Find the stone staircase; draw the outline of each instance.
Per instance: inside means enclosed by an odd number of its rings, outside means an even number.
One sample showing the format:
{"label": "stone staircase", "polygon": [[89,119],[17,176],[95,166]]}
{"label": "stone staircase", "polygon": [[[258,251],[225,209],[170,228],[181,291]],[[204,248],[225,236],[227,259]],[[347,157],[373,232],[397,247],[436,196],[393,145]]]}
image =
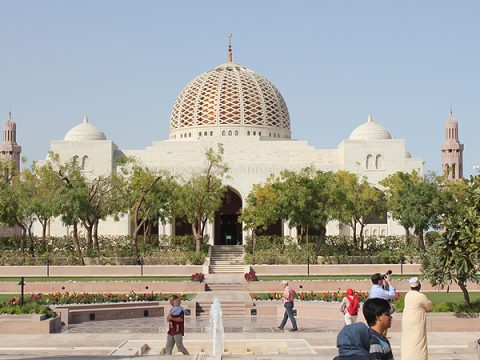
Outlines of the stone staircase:
{"label": "stone staircase", "polygon": [[209,271],[211,274],[232,273],[244,273],[243,256],[243,246],[216,245],[212,247],[211,251]]}
{"label": "stone staircase", "polygon": [[246,291],[246,285],[241,283],[206,283],[205,290],[206,291],[212,291],[216,292],[221,291],[225,291],[229,292],[234,291]]}
{"label": "stone staircase", "polygon": [[[230,301],[221,303],[222,313],[223,316],[244,316],[249,315],[250,309],[253,305],[247,302],[243,301]],[[196,312],[196,316],[208,317],[210,314],[210,309],[213,302],[213,298],[210,302],[208,300],[197,303]]]}

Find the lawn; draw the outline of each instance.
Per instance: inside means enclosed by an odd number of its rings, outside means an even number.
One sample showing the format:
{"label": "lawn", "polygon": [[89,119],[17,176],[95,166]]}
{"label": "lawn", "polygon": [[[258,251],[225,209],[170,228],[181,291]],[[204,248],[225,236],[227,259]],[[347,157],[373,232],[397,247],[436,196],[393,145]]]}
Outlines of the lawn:
{"label": "lawn", "polygon": [[[94,276],[86,276],[52,277],[54,276],[48,277],[24,277],[25,282],[54,282],[75,281],[79,282],[102,281],[136,281],[140,282],[149,281],[158,281],[173,282],[190,281],[190,276],[134,276],[116,277]],[[20,279],[20,277],[0,277],[0,282],[18,282]]]}
{"label": "lawn", "polygon": [[[464,302],[463,292],[448,292],[450,293],[442,292],[426,292],[427,297],[435,304],[449,302],[460,303]],[[469,295],[472,302],[476,300],[480,299],[480,292],[471,292],[470,290]]]}
{"label": "lawn", "polygon": [[[258,280],[267,281],[277,281],[279,282],[283,280],[336,280],[371,280],[371,275],[366,274],[364,275],[309,275],[311,276],[303,275],[287,275],[283,276],[279,275],[265,276],[257,276]],[[398,275],[394,274],[393,278],[394,282],[397,279],[406,279],[419,274],[408,274]]]}

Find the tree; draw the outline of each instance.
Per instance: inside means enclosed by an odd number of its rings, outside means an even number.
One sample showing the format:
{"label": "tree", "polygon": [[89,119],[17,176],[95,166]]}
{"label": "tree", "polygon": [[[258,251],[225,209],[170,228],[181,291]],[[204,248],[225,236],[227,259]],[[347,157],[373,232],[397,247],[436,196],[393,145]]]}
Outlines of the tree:
{"label": "tree", "polygon": [[82,206],[83,211],[80,217],[87,232],[87,247],[92,248],[99,249],[98,232],[98,225],[100,220],[104,220],[109,216],[113,216],[116,220],[123,208],[121,204],[122,188],[123,182],[114,174],[96,177],[92,181],[87,181],[88,189],[88,193],[85,199],[83,199],[84,206]]}
{"label": "tree", "polygon": [[132,233],[132,253],[139,260],[138,241],[138,235],[148,221],[155,222],[160,219],[163,223],[172,216],[173,204],[177,185],[173,177],[166,172],[153,170],[143,166],[137,162],[133,162],[132,166],[126,166],[124,169],[126,177],[124,180],[124,190],[125,208],[128,209],[134,225]]}
{"label": "tree", "polygon": [[78,225],[84,216],[85,212],[86,201],[85,200],[88,196],[89,191],[87,182],[85,178],[82,174],[80,165],[75,157],[66,162],[61,162],[58,154],[50,153],[48,159],[49,165],[55,173],[59,181],[59,213],[63,224],[73,226],[72,235],[76,253],[81,265],[84,265],[83,253],[78,234]]}
{"label": "tree", "polygon": [[[422,273],[434,286],[439,285],[443,286],[456,282],[462,291],[467,305],[471,304],[466,284],[470,281],[478,283],[480,278],[480,176],[470,177],[465,193],[456,198],[455,205],[456,212],[451,205],[448,212],[443,215],[442,224],[445,230],[434,242],[422,257]],[[453,198],[457,194],[458,186],[453,186]]]}
{"label": "tree", "polygon": [[46,241],[46,232],[48,223],[51,218],[60,215],[61,201],[61,189],[62,183],[49,162],[42,165],[35,162],[33,163],[30,171],[24,171],[24,180],[34,184],[33,189],[32,196],[29,200],[36,217],[42,227],[42,240]]}
{"label": "tree", "polygon": [[387,206],[393,217],[404,227],[406,241],[408,244],[410,227],[414,229],[414,232],[417,237],[417,247],[424,250],[424,232],[431,227],[437,227],[439,222],[439,216],[442,212],[443,207],[442,202],[442,198],[439,188],[440,183],[438,178],[433,174],[429,174],[424,177],[414,171],[410,173],[400,172],[391,175],[379,183],[386,187],[387,202]]}
{"label": "tree", "polygon": [[176,211],[177,216],[183,218],[191,224],[196,247],[196,252],[200,252],[204,234],[205,227],[208,220],[212,220],[215,214],[221,207],[224,195],[227,189],[222,183],[228,171],[228,166],[223,160],[224,148],[219,143],[216,150],[209,148],[206,152],[206,157],[207,163],[205,168],[199,172],[195,174],[180,186],[177,200]]}
{"label": "tree", "polygon": [[331,172],[323,172],[311,167],[301,169],[298,173],[288,170],[281,171],[280,180],[273,185],[278,192],[278,213],[280,217],[289,221],[289,225],[300,228],[300,238],[302,239],[306,236],[308,241],[309,230],[314,229],[319,230],[319,236],[316,242],[316,250],[318,254],[321,244],[325,242],[326,234],[326,224],[334,218],[336,199],[335,175]]}
{"label": "tree", "polygon": [[357,240],[356,236],[358,224],[360,227],[360,248],[363,249],[364,243],[364,228],[371,223],[377,218],[383,216],[386,212],[386,204],[383,191],[373,186],[363,177],[360,182],[355,174],[343,171],[337,172],[337,181],[341,194],[338,208],[339,212],[338,218],[348,224],[353,229],[353,240],[355,245],[357,245]]}
{"label": "tree", "polygon": [[246,199],[246,205],[243,210],[240,218],[246,229],[251,229],[254,234],[258,230],[267,230],[269,225],[273,224],[279,217],[277,207],[278,189],[273,185],[274,181],[273,179],[269,179],[265,185],[255,184]]}

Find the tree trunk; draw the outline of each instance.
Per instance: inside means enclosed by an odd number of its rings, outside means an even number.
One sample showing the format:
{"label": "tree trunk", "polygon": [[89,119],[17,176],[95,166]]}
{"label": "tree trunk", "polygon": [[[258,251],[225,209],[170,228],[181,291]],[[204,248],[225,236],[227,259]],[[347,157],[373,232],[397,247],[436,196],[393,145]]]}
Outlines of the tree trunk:
{"label": "tree trunk", "polygon": [[26,227],[29,239],[29,250],[32,256],[35,257],[34,248],[34,243],[32,231],[32,226],[33,224],[29,225],[31,226]]}
{"label": "tree trunk", "polygon": [[458,285],[461,289],[463,293],[465,302],[468,305],[466,306],[470,306],[471,304],[471,303],[468,291],[466,287],[466,285],[464,281],[458,280],[457,279],[457,283]]}
{"label": "tree trunk", "polygon": [[418,235],[417,233],[417,248],[421,250],[425,250],[424,235],[422,230]]}
{"label": "tree trunk", "polygon": [[42,241],[45,242],[46,240],[46,232],[48,223],[48,219],[43,221],[40,220],[40,222],[42,226]]}
{"label": "tree trunk", "polygon": [[405,233],[405,244],[408,245],[409,243],[410,232],[408,227],[404,227]]}
{"label": "tree trunk", "polygon": [[85,265],[85,264],[78,236],[78,224],[75,220],[75,222],[73,222],[73,239],[77,256],[81,265]]}
{"label": "tree trunk", "polygon": [[99,247],[98,232],[98,226],[99,220],[97,219],[94,224],[93,229],[93,240],[94,248],[98,251],[99,251]]}
{"label": "tree trunk", "polygon": [[200,253],[201,249],[202,239],[202,235],[199,228],[201,226],[199,220],[195,220],[193,224],[192,225],[192,231],[194,236],[196,248],[196,253]]}
{"label": "tree trunk", "polygon": [[320,225],[318,231],[319,229],[319,236],[317,237],[315,246],[316,252],[317,255],[321,255],[320,254],[321,245],[324,245],[326,241],[326,228],[324,225]]}
{"label": "tree trunk", "polygon": [[357,234],[356,232],[357,222],[356,220],[352,220],[352,223],[351,221],[350,225],[353,231],[353,242],[355,247],[357,247]]}
{"label": "tree trunk", "polygon": [[92,224],[88,221],[84,221],[83,224],[86,230],[87,234],[87,249],[90,250],[92,249],[93,241],[93,224]]}
{"label": "tree trunk", "polygon": [[360,249],[363,250],[364,248],[364,242],[365,238],[364,233],[364,229],[366,225],[362,223],[360,223]]}

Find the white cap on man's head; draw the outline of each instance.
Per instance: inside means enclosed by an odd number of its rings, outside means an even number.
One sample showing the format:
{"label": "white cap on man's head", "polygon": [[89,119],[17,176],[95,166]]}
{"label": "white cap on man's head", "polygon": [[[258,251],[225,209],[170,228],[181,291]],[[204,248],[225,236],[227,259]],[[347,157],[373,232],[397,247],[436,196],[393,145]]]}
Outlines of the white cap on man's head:
{"label": "white cap on man's head", "polygon": [[288,281],[284,280],[282,280],[281,283],[283,285],[288,285]]}
{"label": "white cap on man's head", "polygon": [[420,283],[417,277],[413,277],[408,280],[408,281],[411,288],[414,288],[420,285]]}

